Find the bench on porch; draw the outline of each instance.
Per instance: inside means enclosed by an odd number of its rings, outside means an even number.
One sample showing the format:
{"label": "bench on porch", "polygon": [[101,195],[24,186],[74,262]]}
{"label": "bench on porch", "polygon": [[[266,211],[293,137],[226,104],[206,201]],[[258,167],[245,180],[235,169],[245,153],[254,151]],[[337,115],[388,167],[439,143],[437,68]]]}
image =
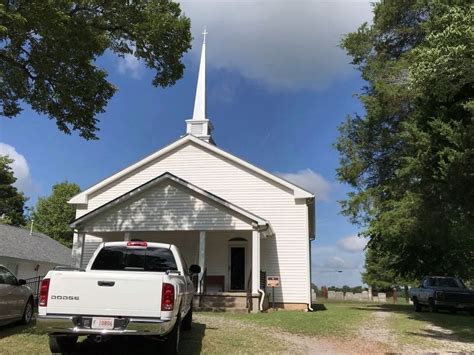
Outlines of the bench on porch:
{"label": "bench on porch", "polygon": [[223,275],[207,275],[205,280],[206,286],[206,291],[209,292],[224,292],[225,288],[225,276]]}

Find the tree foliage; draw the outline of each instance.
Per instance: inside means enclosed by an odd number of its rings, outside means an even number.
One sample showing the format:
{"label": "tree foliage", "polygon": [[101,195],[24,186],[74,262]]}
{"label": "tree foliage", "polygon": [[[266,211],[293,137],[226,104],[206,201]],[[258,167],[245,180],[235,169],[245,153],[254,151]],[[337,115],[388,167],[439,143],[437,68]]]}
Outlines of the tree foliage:
{"label": "tree foliage", "polygon": [[436,1],[411,0],[407,1],[384,1],[374,5],[373,25],[363,24],[357,31],[346,36],[342,44],[367,83],[359,97],[365,109],[365,115],[350,116],[341,127],[337,146],[341,157],[338,175],[340,180],[351,185],[354,189],[342,203],[344,213],[365,230],[364,234],[370,238],[365,280],[372,282],[381,269],[393,277],[419,278],[426,274],[454,275],[467,278],[474,274],[474,159],[473,41],[474,27],[473,7],[469,1],[459,1],[449,5]]}
{"label": "tree foliage", "polygon": [[25,224],[24,210],[25,206],[26,198],[23,193],[19,192],[15,186],[13,186],[17,179],[15,177],[11,167],[13,160],[6,156],[0,156],[0,224],[8,224],[16,226],[21,226]]}
{"label": "tree foliage", "polygon": [[101,113],[116,89],[107,79],[107,72],[97,66],[96,59],[108,50],[120,56],[131,54],[145,63],[147,67],[157,71],[152,83],[156,86],[170,86],[182,77],[184,66],[181,61],[182,55],[191,47],[190,20],[182,15],[178,3],[167,0],[135,0],[131,1],[115,0],[51,0],[8,0],[0,3],[0,114],[10,118],[19,115],[22,109],[21,102],[29,104],[36,112],[44,114],[55,120],[59,129],[68,134],[77,129],[81,136],[87,139],[97,139],[97,114]]}
{"label": "tree foliage", "polygon": [[396,266],[393,265],[393,259],[391,254],[382,253],[373,248],[368,248],[366,251],[365,266],[365,270],[362,274],[362,279],[364,283],[380,291],[390,291],[394,286],[417,285],[417,280],[408,279],[400,276],[397,271]]}
{"label": "tree foliage", "polygon": [[68,204],[69,199],[80,192],[80,188],[76,183],[63,182],[53,186],[52,193],[49,197],[39,199],[36,206],[32,212],[31,216],[33,220],[35,230],[43,233],[58,241],[68,247],[72,247],[73,232],[69,225],[71,221],[75,218],[75,210],[74,206]]}

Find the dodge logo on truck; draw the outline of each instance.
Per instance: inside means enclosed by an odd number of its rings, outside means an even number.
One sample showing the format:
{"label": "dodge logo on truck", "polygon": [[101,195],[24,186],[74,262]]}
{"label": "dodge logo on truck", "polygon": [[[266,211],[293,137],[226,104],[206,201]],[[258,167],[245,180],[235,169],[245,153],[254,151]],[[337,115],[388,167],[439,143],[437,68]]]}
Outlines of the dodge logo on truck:
{"label": "dodge logo on truck", "polygon": [[57,295],[53,295],[52,294],[51,299],[64,300],[79,300],[79,296],[65,296]]}

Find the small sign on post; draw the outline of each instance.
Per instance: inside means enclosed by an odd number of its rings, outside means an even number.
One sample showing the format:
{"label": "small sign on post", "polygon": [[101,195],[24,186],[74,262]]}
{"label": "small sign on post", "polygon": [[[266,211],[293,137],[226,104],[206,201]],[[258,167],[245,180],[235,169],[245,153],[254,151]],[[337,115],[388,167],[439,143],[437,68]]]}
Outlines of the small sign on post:
{"label": "small sign on post", "polygon": [[275,309],[275,290],[274,292],[275,287],[280,287],[280,277],[278,276],[267,276],[267,287],[272,287],[272,307],[274,311]]}

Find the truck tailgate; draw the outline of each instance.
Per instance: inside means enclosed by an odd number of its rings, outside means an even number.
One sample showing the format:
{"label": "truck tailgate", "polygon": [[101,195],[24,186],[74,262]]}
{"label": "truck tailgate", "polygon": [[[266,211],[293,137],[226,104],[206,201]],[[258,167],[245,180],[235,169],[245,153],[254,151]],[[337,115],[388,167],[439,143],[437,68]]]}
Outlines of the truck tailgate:
{"label": "truck tailgate", "polygon": [[94,315],[148,317],[161,317],[161,303],[162,283],[165,273],[149,272],[137,272],[131,271],[127,272],[101,271],[78,272],[70,271],[54,271],[51,276],[47,308],[47,314]]}

